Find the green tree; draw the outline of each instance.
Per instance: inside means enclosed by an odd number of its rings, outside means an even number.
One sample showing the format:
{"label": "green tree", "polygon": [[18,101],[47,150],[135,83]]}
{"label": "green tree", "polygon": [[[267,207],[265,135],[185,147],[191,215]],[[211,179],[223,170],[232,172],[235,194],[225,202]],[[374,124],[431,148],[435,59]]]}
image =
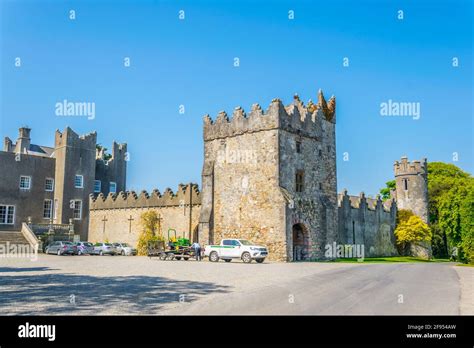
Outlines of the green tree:
{"label": "green tree", "polygon": [[164,241],[163,237],[160,230],[160,219],[156,211],[151,210],[142,214],[140,218],[142,227],[143,227],[142,231],[140,234],[137,247],[138,255],[147,255],[147,251],[148,243],[158,241]]}
{"label": "green tree", "polygon": [[99,144],[96,144],[96,149],[100,151],[103,149],[104,153],[104,160],[107,161],[111,159],[112,157],[112,155],[108,153],[107,154],[108,149]]}
{"label": "green tree", "polygon": [[474,263],[474,181],[471,177],[470,183],[467,189],[467,194],[460,208],[461,222],[461,249],[463,253],[462,257],[463,256],[468,263]]}
{"label": "green tree", "polygon": [[397,213],[397,226],[394,232],[396,239],[396,243],[399,250],[400,254],[405,255],[407,248],[410,243],[425,242],[431,242],[431,232],[429,227],[426,223],[421,220],[421,218],[413,214],[411,211],[407,210],[400,209]]}
{"label": "green tree", "polygon": [[474,234],[473,223],[474,225],[474,199],[473,195],[474,187],[474,179],[470,174],[463,171],[454,165],[440,162],[433,162],[428,164],[428,185],[429,207],[429,218],[432,231],[432,240],[433,254],[437,257],[445,257],[449,255],[454,247],[458,248],[458,257],[465,262],[474,262],[474,248],[473,244]]}
{"label": "green tree", "polygon": [[380,193],[382,201],[385,201],[391,198],[391,191],[396,189],[396,182],[395,180],[391,180],[391,181],[386,182],[386,186],[387,187],[380,189]]}

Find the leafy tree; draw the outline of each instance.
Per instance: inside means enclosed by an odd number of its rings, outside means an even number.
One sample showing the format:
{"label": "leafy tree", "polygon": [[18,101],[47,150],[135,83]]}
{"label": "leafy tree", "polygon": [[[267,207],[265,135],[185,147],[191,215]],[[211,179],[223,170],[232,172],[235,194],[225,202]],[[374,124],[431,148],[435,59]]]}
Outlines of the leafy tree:
{"label": "leafy tree", "polygon": [[473,194],[474,188],[474,179],[470,174],[463,171],[454,165],[440,162],[433,162],[428,164],[428,184],[429,206],[429,218],[432,229],[433,249],[433,254],[438,257],[444,257],[449,255],[454,247],[458,248],[458,256],[462,261],[469,262],[474,262],[474,247],[473,243],[474,235],[474,230],[473,226],[474,222],[474,198]]}
{"label": "leafy tree", "polygon": [[[473,176],[452,164],[440,162],[429,162],[428,168],[429,224],[430,222],[432,253],[436,258],[448,257],[454,247],[458,248],[458,256],[461,261],[474,263],[474,180]],[[380,192],[383,200],[390,199],[390,190],[395,187],[395,181],[389,181]],[[401,212],[397,219],[397,224],[407,222],[413,213]],[[405,235],[410,235],[409,231],[405,231]]]}
{"label": "leafy tree", "polygon": [[396,242],[400,252],[403,256],[407,247],[410,243],[423,242],[431,242],[431,232],[429,227],[426,223],[421,220],[421,218],[413,214],[411,211],[407,210],[400,209],[397,213],[397,226],[394,232],[396,238]]}
{"label": "leafy tree", "polygon": [[108,153],[107,154],[108,149],[99,144],[96,144],[96,149],[100,151],[103,149],[104,153],[104,160],[107,161],[111,159],[112,157],[112,155]]}
{"label": "leafy tree", "polygon": [[415,216],[415,214],[410,210],[404,209],[399,209],[397,212],[397,216],[396,221],[398,226],[400,223],[407,222],[410,217]]}
{"label": "leafy tree", "polygon": [[396,189],[396,182],[395,180],[391,180],[391,181],[386,182],[386,187],[381,189],[380,192],[381,197],[382,201],[385,201],[391,198],[391,191]]}
{"label": "leafy tree", "polygon": [[470,263],[474,263],[474,180],[471,178],[470,182],[467,189],[467,195],[460,208],[461,222],[461,247],[462,255],[465,260]]}
{"label": "leafy tree", "polygon": [[139,255],[147,255],[147,251],[148,243],[158,241],[165,241],[161,233],[160,223],[160,219],[156,211],[151,210],[142,214],[140,219],[143,229],[139,237],[137,249]]}

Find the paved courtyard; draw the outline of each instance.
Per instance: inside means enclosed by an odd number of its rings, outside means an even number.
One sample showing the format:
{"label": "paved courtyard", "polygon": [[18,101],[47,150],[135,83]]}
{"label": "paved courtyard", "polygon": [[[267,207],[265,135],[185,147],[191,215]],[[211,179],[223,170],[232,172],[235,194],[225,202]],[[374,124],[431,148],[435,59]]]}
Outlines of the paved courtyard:
{"label": "paved courtyard", "polygon": [[213,263],[206,261],[161,261],[144,257],[101,256],[68,256],[40,255],[36,262],[25,259],[0,259],[0,314],[5,315],[40,315],[63,314],[67,315],[184,314],[419,314],[474,314],[473,283],[474,268],[455,266],[451,263],[348,264],[338,263],[284,263],[244,264],[238,261]]}

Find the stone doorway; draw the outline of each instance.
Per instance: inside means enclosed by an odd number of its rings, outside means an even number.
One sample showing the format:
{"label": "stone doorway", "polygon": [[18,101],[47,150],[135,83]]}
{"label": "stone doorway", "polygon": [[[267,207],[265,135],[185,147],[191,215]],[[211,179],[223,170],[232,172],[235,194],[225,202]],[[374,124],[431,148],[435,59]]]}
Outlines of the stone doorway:
{"label": "stone doorway", "polygon": [[293,235],[293,261],[303,261],[309,259],[309,241],[307,228],[303,224],[300,223],[293,225],[292,231]]}
{"label": "stone doorway", "polygon": [[192,236],[192,240],[189,242],[199,242],[199,227],[198,225],[194,228]]}

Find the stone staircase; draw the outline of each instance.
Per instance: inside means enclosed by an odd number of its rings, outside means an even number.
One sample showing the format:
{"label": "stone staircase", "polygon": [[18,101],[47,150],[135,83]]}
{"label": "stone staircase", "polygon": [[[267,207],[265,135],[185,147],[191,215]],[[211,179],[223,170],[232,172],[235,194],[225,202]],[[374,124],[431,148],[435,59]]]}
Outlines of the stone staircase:
{"label": "stone staircase", "polygon": [[20,231],[0,231],[0,244],[1,244],[5,245],[8,241],[10,245],[30,245],[30,244]]}

